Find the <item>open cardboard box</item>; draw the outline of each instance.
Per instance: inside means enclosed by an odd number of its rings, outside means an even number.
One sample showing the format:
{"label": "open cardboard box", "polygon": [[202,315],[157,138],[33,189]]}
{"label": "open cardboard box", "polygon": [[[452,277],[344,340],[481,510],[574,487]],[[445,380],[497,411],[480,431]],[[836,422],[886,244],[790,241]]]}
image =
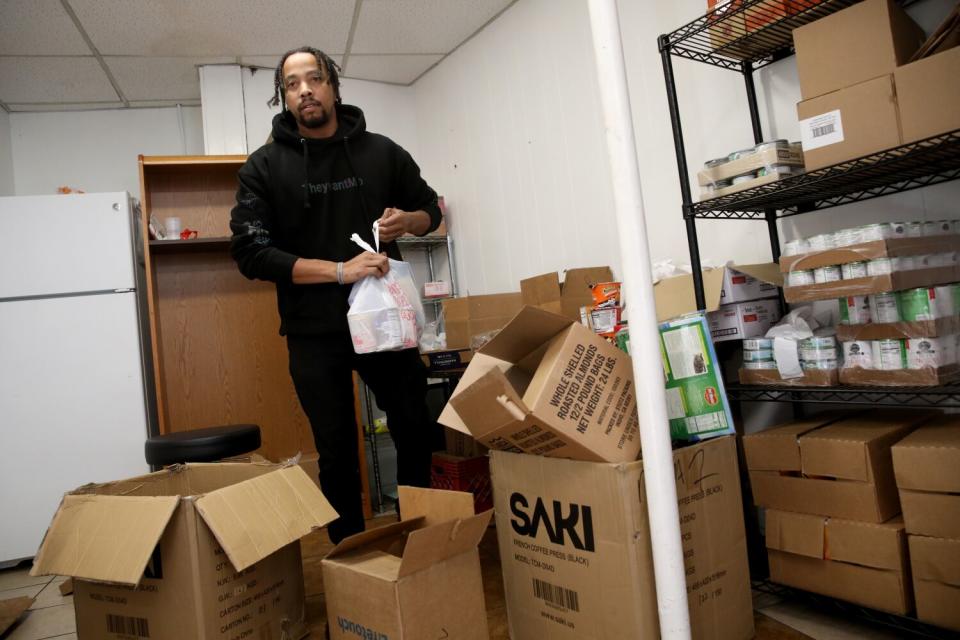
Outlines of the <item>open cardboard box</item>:
{"label": "open cardboard box", "polygon": [[454,638],[468,640],[485,640],[489,638],[479,555],[477,547],[493,515],[492,509],[474,516],[474,499],[471,493],[402,487],[398,489],[400,506],[404,519],[400,522],[369,530],[344,539],[323,559],[322,566],[331,639],[388,638],[415,640],[429,638]]}
{"label": "open cardboard box", "polygon": [[190,464],[130,479],[82,487],[64,496],[34,562],[31,575],[62,575],[74,577],[74,600],[79,638],[148,637],[153,640],[230,639],[258,634],[295,639],[308,635],[299,539],[335,519],[337,514],[300,467],[265,464],[218,463],[214,464]]}
{"label": "open cardboard box", "polygon": [[[783,277],[776,262],[750,265],[737,265],[712,269],[704,269],[702,273],[707,312],[715,312],[723,305],[777,297],[777,288],[783,285]],[[654,292],[657,318],[660,322],[698,311],[696,307],[692,275],[686,274],[662,279],[654,285]]]}
{"label": "open cardboard box", "polygon": [[766,546],[768,550],[771,581],[844,600],[875,609],[903,615],[914,610],[910,574],[908,568],[906,535],[902,518],[895,518],[881,525],[768,509],[766,513]]}
{"label": "open cardboard box", "polygon": [[912,408],[875,410],[856,415],[832,413],[771,428],[742,438],[755,505],[774,509],[876,523],[884,522],[901,512],[890,452],[891,446],[920,424],[936,416],[938,412]]}
{"label": "open cardboard box", "polygon": [[447,351],[471,350],[472,337],[502,328],[522,307],[522,298],[520,293],[505,293],[475,296],[469,296],[443,300],[442,305],[446,330]]}
{"label": "open cardboard box", "polygon": [[521,292],[523,304],[538,307],[576,321],[580,321],[580,307],[593,305],[591,287],[595,284],[614,281],[612,271],[609,266],[567,269],[561,285],[558,272],[552,272],[521,280]]}
{"label": "open cardboard box", "polygon": [[597,461],[626,462],[635,460],[641,448],[632,367],[629,356],[575,321],[528,305],[475,355],[439,418],[441,424],[470,435],[487,447],[552,456]]}
{"label": "open cardboard box", "polygon": [[907,532],[913,535],[960,539],[960,415],[946,415],[921,427],[893,446],[892,453],[894,470]]}

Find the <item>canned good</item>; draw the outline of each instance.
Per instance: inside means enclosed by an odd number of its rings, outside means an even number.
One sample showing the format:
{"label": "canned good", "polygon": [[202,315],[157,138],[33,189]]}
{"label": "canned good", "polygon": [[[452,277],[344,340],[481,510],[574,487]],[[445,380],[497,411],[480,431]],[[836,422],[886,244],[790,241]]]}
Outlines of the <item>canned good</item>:
{"label": "canned good", "polygon": [[752,172],[750,173],[737,176],[732,179],[732,184],[736,185],[741,183],[748,182],[756,178],[757,176],[756,172]]}
{"label": "canned good", "polygon": [[774,360],[774,352],[770,349],[760,349],[756,350],[743,350],[743,357],[744,361],[753,361]]}
{"label": "canned good", "polygon": [[838,368],[838,361],[835,359],[831,360],[821,360],[804,361],[801,363],[803,370],[834,370]]}
{"label": "canned good", "polygon": [[777,363],[773,361],[745,361],[744,364],[744,368],[750,370],[777,370]]}
{"label": "canned good", "polygon": [[930,236],[949,235],[951,232],[951,225],[950,221],[929,221],[924,223],[923,232],[925,236]]}
{"label": "canned good", "polygon": [[728,156],[728,160],[732,161],[755,154],[756,152],[754,147],[743,149],[730,153]]}
{"label": "canned good", "polygon": [[954,234],[960,234],[960,219],[956,219],[958,220],[952,220],[951,223],[951,233]]}
{"label": "canned good", "polygon": [[834,237],[835,246],[839,248],[855,245],[863,242],[863,236],[861,228],[848,228],[835,232]]}
{"label": "canned good", "polygon": [[726,156],[714,159],[708,161],[704,163],[705,168],[710,169],[720,166],[729,162],[729,158]]}
{"label": "canned good", "polygon": [[891,237],[907,237],[907,222],[895,222],[890,224],[893,234]]}
{"label": "canned good", "polygon": [[906,368],[906,350],[903,340],[893,339],[880,340],[872,341],[873,360],[875,368],[882,370],[900,370]]}
{"label": "canned good", "polygon": [[878,323],[894,323],[900,321],[897,296],[892,292],[876,293],[869,296],[869,304],[872,321]]}
{"label": "canned good", "polygon": [[881,241],[895,236],[894,225],[887,223],[875,223],[860,227],[861,242]]}
{"label": "canned good", "polygon": [[793,174],[795,169],[793,166],[780,164],[776,164],[772,165],[768,165],[761,168],[756,172],[757,177],[760,177],[770,175],[789,175]]}
{"label": "canned good", "polygon": [[948,340],[955,345],[954,335],[947,338],[911,338],[903,341],[907,355],[907,368],[912,369],[936,368],[947,365],[947,354],[948,348],[946,343]]}
{"label": "canned good", "polygon": [[868,324],[872,322],[872,318],[868,296],[848,296],[839,299],[839,307],[840,323],[846,325],[851,325]]}
{"label": "canned good", "polygon": [[783,253],[782,255],[787,256],[799,255],[805,253],[809,250],[809,244],[807,240],[803,238],[789,241],[784,244]]}
{"label": "canned good", "polygon": [[839,281],[842,279],[842,273],[840,267],[837,265],[828,265],[830,266],[819,267],[814,270],[814,283],[825,283]]}
{"label": "canned good", "polygon": [[789,286],[801,286],[813,284],[815,283],[814,272],[813,270],[801,270],[797,271],[792,271],[788,273],[787,281]]}
{"label": "canned good", "polygon": [[778,140],[766,141],[757,144],[754,148],[758,154],[771,149],[782,149],[789,150],[790,144],[788,140],[784,139],[776,139]]}
{"label": "canned good", "polygon": [[814,336],[800,340],[798,344],[800,348],[804,348],[823,349],[836,347],[837,344],[835,335],[814,335]]}
{"label": "canned good", "polygon": [[893,272],[902,270],[902,260],[899,258],[879,258],[872,260],[867,263],[868,276],[876,276],[889,274]]}
{"label": "canned good", "polygon": [[923,258],[923,256],[903,256],[905,257],[892,258],[893,266],[894,271],[909,271],[920,268],[926,268],[923,266],[924,262],[919,258]]}
{"label": "canned good", "polygon": [[773,339],[764,338],[743,339],[743,348],[746,350],[752,350],[752,351],[764,349],[773,349]]}
{"label": "canned good", "polygon": [[722,180],[718,180],[711,185],[714,190],[725,188],[732,185],[732,181],[729,179],[724,179]]}
{"label": "canned good", "polygon": [[834,233],[825,233],[810,237],[808,241],[811,249],[813,250],[820,251],[832,249],[836,247]]}
{"label": "canned good", "polygon": [[905,223],[906,237],[922,237],[924,233],[924,223],[921,221],[911,221]]}
{"label": "canned good", "polygon": [[918,288],[897,292],[899,314],[902,321],[911,322],[934,320],[940,316],[935,288]]}
{"label": "canned good", "polygon": [[868,275],[868,261],[858,261],[841,265],[842,280],[848,280],[867,277]]}
{"label": "canned good", "polygon": [[950,285],[952,293],[953,309],[952,315],[960,315],[960,283],[954,283]]}
{"label": "canned good", "polygon": [[807,347],[801,347],[799,350],[799,357],[801,361],[812,361],[833,360],[837,360],[837,349],[834,347],[827,348]]}
{"label": "canned good", "polygon": [[845,367],[859,367],[865,369],[873,369],[873,350],[870,341],[851,341],[843,343],[843,358]]}

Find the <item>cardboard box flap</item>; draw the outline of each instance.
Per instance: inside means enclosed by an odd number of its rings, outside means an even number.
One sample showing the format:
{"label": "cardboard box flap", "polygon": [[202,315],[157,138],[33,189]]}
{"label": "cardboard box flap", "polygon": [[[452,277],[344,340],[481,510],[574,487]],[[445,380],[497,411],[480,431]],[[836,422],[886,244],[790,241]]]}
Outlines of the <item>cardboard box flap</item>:
{"label": "cardboard box flap", "polygon": [[289,466],[206,494],[196,500],[197,510],[229,558],[236,571],[241,571],[283,547],[320,528],[338,517],[317,486],[299,466]]}
{"label": "cardboard box flap", "polygon": [[179,503],[178,496],[147,497],[84,495],[66,495],[49,528],[34,562],[31,575],[55,574],[96,581],[135,585],[139,583],[150,558]]}
{"label": "cardboard box flap", "polygon": [[501,427],[522,420],[529,411],[519,395],[509,382],[502,370],[494,368],[487,371],[481,378],[458,394],[450,398],[449,403],[456,411],[467,427],[469,433],[478,438],[495,431]]}
{"label": "cardboard box flap", "polygon": [[901,516],[887,522],[878,524],[831,518],[827,523],[825,541],[827,559],[870,567],[895,571],[903,571],[906,539],[905,527]]}
{"label": "cardboard box flap", "polygon": [[769,548],[822,560],[825,556],[825,528],[827,519],[821,516],[788,512],[771,509],[766,509],[766,547]]}
{"label": "cardboard box flap", "polygon": [[960,588],[960,540],[910,535],[909,540],[910,559],[914,574],[917,578],[939,582]]}
{"label": "cardboard box flap", "polygon": [[470,492],[399,486],[398,491],[399,502],[403,519],[424,518],[424,526],[430,526],[458,518],[468,518],[474,516],[474,497]]}
{"label": "cardboard box flap", "polygon": [[827,412],[811,418],[773,427],[757,433],[743,437],[744,453],[748,470],[782,471],[801,471],[799,439],[802,435],[849,415],[835,412]]}
{"label": "cardboard box flap", "polygon": [[403,554],[397,578],[402,578],[424,569],[443,560],[466,552],[477,547],[492,517],[493,511],[489,510],[471,517],[452,520],[436,525],[410,532]]}
{"label": "cardboard box flap", "polygon": [[892,447],[894,467],[898,488],[951,493],[960,493],[960,416],[948,415],[922,427],[897,443]]}
{"label": "cardboard box flap", "polygon": [[324,559],[334,559],[351,551],[373,543],[380,540],[411,532],[423,526],[424,522],[422,518],[404,519],[404,520],[364,531],[345,538],[339,543],[326,555]]}
{"label": "cardboard box flap", "polygon": [[593,298],[591,288],[594,284],[609,282],[613,281],[613,273],[609,266],[599,267],[579,268],[567,270],[565,273],[561,296],[561,312],[567,318],[575,319],[579,318],[579,307],[593,305]]}
{"label": "cardboard box flap", "polygon": [[[658,321],[663,321],[697,311],[695,300],[692,275],[686,274],[663,279],[654,284],[655,306]],[[724,272],[723,268],[702,270],[706,307],[705,311],[714,311],[719,308],[723,286]]]}
{"label": "cardboard box flap", "polygon": [[555,309],[559,314],[560,308],[561,288],[557,271],[521,280],[520,287],[524,305],[537,306],[549,304],[555,305]]}
{"label": "cardboard box flap", "polygon": [[489,342],[480,349],[479,353],[513,363],[523,360],[526,355],[540,347],[571,324],[569,319],[536,307],[524,306],[516,316]]}
{"label": "cardboard box flap", "polygon": [[[450,399],[454,398],[468,388],[494,367],[504,372],[512,366],[509,362],[480,353],[476,353],[472,359],[453,392]],[[469,430],[449,400],[438,419],[438,423],[467,435],[471,435]]]}
{"label": "cardboard box flap", "polygon": [[762,264],[738,265],[732,267],[733,270],[743,273],[763,282],[774,285],[778,287],[782,287],[784,283],[783,275],[777,263],[760,263]]}

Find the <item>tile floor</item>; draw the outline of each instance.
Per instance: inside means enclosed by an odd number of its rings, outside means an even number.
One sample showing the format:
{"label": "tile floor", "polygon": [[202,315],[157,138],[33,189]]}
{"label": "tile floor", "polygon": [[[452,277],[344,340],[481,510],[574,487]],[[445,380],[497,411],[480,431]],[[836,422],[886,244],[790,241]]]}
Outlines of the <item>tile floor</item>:
{"label": "tile floor", "polygon": [[[805,604],[786,601],[768,594],[755,593],[754,604],[756,614],[757,640],[891,640],[902,636],[830,613],[816,610]],[[1,640],[76,640],[73,596],[61,596],[59,586],[64,577],[29,577],[27,568],[20,567],[0,571],[0,600],[22,596],[35,597],[34,605]],[[324,530],[303,539],[304,574],[308,621],[312,631],[310,638],[322,640],[326,616],[320,560],[332,548]],[[491,640],[508,640],[507,622],[495,529],[490,527],[480,546],[489,628]],[[371,522],[370,527],[395,520],[392,516],[386,516]]]}

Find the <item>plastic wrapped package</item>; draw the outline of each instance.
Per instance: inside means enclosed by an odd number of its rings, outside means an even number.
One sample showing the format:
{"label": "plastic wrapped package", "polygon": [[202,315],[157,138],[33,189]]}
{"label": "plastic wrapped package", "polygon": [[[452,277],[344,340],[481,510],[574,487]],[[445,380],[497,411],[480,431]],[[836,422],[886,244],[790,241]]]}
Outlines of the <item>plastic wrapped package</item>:
{"label": "plastic wrapped package", "polygon": [[708,161],[698,175],[698,181],[701,187],[701,198],[706,199],[725,195],[771,182],[803,172],[803,154],[799,143],[790,143],[786,140],[775,140],[730,153],[727,157]]}
{"label": "plastic wrapped package", "polygon": [[845,384],[881,386],[938,386],[960,379],[960,364],[957,359],[960,348],[960,334],[952,333],[936,337],[887,338],[869,341],[861,340],[843,342],[843,350],[848,356],[840,373],[840,380]]}

